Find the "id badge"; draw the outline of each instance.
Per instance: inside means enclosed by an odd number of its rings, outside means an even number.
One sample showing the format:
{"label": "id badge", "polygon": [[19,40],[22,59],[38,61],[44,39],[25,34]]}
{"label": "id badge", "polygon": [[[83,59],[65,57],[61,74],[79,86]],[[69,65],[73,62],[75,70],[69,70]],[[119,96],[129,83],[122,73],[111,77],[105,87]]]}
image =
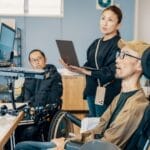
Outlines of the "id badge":
{"label": "id badge", "polygon": [[98,86],[96,91],[95,104],[99,105],[103,105],[104,103],[104,101],[106,89],[105,87]]}

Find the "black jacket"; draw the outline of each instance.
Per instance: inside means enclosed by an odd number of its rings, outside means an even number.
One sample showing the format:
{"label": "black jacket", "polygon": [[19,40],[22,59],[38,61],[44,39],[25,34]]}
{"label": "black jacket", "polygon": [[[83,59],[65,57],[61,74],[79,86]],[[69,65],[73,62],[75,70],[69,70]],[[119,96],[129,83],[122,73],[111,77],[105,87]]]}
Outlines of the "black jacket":
{"label": "black jacket", "polygon": [[55,103],[61,103],[61,98],[63,90],[62,83],[61,75],[58,73],[56,68],[54,65],[48,64],[44,69],[48,70],[50,74],[50,77],[46,79],[43,80],[39,79],[25,79],[24,86],[23,86],[21,95],[17,98],[18,101],[27,102],[29,102],[33,107],[38,106],[45,106],[46,104]]}
{"label": "black jacket", "polygon": [[[116,52],[121,50],[117,47],[118,40],[121,38],[119,37],[121,36],[117,35],[116,36],[106,41],[103,41],[103,39],[101,39],[100,44],[98,50],[97,57],[96,57],[99,68],[99,69],[95,71],[95,70],[92,71],[92,75],[90,76],[86,76],[86,86],[84,92],[84,98],[86,99],[87,96],[95,96],[96,92],[96,89],[98,85],[97,79],[99,79],[102,86],[108,83],[111,83],[106,86],[106,92],[104,104],[109,105],[115,96],[120,92],[121,86],[121,81],[115,79],[115,66]],[[89,67],[96,68],[95,57],[96,48],[98,43],[99,39],[96,39],[90,46],[87,51],[87,62],[83,65]]]}

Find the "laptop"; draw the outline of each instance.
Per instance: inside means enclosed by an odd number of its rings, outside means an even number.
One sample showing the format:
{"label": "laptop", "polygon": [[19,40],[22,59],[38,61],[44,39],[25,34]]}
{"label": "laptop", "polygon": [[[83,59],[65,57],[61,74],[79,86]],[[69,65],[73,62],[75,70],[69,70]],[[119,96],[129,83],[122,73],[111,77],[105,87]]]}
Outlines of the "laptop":
{"label": "laptop", "polygon": [[[60,55],[64,62],[70,65],[71,65],[75,66],[80,67],[77,55],[76,54],[76,53],[73,42],[68,40],[56,40],[56,42]],[[83,68],[85,68],[91,70],[98,70],[95,68],[83,66]]]}
{"label": "laptop", "polygon": [[9,67],[13,62],[13,53],[14,45],[15,37],[16,33],[14,29],[3,23],[1,23],[1,27],[0,40],[0,67]]}

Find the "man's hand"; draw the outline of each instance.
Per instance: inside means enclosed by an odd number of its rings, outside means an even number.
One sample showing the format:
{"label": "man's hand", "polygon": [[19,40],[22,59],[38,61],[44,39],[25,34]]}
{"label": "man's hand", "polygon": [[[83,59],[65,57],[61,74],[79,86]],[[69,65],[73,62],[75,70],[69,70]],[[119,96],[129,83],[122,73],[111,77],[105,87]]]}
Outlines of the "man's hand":
{"label": "man's hand", "polygon": [[93,134],[89,131],[85,131],[87,132],[84,132],[80,134],[78,134],[71,138],[69,138],[69,140],[75,142],[84,143],[88,141],[90,141],[94,139]]}
{"label": "man's hand", "polygon": [[51,141],[56,144],[57,148],[57,150],[64,150],[65,142],[65,138],[63,137],[59,138],[56,138]]}
{"label": "man's hand", "polygon": [[82,142],[86,142],[90,141],[94,139],[94,133],[93,135],[90,131],[86,131],[80,134],[82,134]]}

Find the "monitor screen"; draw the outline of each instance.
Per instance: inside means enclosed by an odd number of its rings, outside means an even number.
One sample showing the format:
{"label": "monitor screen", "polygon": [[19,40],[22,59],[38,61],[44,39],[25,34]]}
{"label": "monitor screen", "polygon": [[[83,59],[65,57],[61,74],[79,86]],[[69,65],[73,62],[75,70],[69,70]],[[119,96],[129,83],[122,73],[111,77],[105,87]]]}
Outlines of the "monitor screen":
{"label": "monitor screen", "polygon": [[12,28],[3,23],[1,25],[0,41],[0,60],[4,60],[8,61],[10,58],[11,52],[12,52],[14,48],[15,34],[15,30]]}

